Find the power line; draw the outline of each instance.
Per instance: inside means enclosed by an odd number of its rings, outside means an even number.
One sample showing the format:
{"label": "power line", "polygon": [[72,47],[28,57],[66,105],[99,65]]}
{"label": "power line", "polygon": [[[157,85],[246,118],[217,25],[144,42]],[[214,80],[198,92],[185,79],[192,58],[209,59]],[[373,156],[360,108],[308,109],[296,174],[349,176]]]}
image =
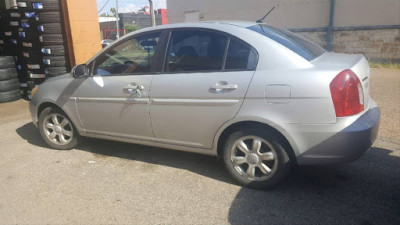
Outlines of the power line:
{"label": "power line", "polygon": [[99,13],[104,9],[110,0],[107,0],[107,1],[103,6],[98,12]]}

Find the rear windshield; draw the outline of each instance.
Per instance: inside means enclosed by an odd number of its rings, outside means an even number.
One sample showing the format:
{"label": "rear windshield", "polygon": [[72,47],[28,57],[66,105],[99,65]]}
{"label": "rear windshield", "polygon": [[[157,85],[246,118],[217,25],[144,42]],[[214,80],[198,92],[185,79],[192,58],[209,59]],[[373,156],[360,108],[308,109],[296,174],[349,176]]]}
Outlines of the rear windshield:
{"label": "rear windshield", "polygon": [[259,33],[277,42],[296,53],[304,58],[309,61],[314,59],[325,53],[325,50],[317,45],[300,36],[286,30],[278,28],[263,24],[253,25],[255,26],[246,27],[249,29]]}

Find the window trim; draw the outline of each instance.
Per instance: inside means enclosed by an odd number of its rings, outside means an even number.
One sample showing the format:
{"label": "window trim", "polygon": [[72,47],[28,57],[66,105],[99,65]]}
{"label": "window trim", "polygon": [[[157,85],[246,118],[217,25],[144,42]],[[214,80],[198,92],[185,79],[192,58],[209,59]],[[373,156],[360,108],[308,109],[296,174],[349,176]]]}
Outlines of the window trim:
{"label": "window trim", "polygon": [[[228,33],[210,28],[182,27],[184,28],[174,28],[168,29],[169,34],[168,36],[168,40],[163,47],[165,51],[162,70],[160,73],[169,75],[172,74],[178,74],[187,73],[191,74],[196,73],[204,73],[227,72],[237,72],[244,71],[242,72],[251,71],[256,71],[257,69],[259,58],[259,54],[258,52],[252,45],[245,41],[229,33]],[[175,71],[171,72],[166,70],[167,64],[167,60],[168,50],[170,43],[173,30],[174,31],[180,31],[178,30],[189,31],[187,30],[204,31],[219,34],[225,36],[227,39],[227,45],[225,50],[222,64],[222,68],[218,70],[192,71]],[[255,65],[254,69],[225,69],[226,59],[227,59],[227,55],[229,48],[230,40],[233,38],[245,43],[246,44],[250,47],[250,52],[253,52],[255,54],[257,61]]]}
{"label": "window trim", "polygon": [[[157,70],[157,66],[159,58],[158,52],[162,51],[161,48],[163,48],[162,42],[162,38],[167,38],[162,35],[165,33],[165,30],[156,30],[154,31],[150,31],[139,33],[135,35],[121,40],[110,46],[110,48],[103,52],[92,60],[88,65],[92,63],[90,75],[91,77],[98,76],[102,77],[121,76],[130,76],[149,75],[154,75],[158,73]],[[145,36],[155,34],[156,34],[159,33],[160,35],[159,40],[157,44],[157,49],[153,55],[154,59],[152,64],[150,67],[150,72],[133,73],[121,74],[114,74],[102,75],[94,74],[95,66],[96,68],[97,59],[100,58],[122,44],[133,39],[141,36]]]}

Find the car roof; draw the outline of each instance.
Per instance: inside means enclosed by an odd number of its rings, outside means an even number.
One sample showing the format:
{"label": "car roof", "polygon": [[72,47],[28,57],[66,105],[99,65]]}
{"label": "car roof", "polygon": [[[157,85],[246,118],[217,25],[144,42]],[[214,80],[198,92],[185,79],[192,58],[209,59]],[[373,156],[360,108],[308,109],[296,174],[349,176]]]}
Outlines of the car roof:
{"label": "car roof", "polygon": [[211,28],[215,26],[215,28],[222,26],[230,26],[243,27],[247,27],[252,26],[258,24],[256,22],[246,21],[239,21],[231,20],[227,21],[221,20],[219,21],[204,21],[192,22],[178,23],[163,25],[161,25],[153,27],[149,27],[141,29],[140,31],[144,32],[145,31],[150,31],[162,29],[180,28],[191,27],[200,27],[204,26],[206,28]]}
{"label": "car roof", "polygon": [[257,22],[249,21],[232,20],[228,20],[226,21],[220,20],[222,21],[210,21],[198,22],[201,23],[206,23],[223,24],[232,25],[242,27],[246,27],[253,26],[258,24]]}

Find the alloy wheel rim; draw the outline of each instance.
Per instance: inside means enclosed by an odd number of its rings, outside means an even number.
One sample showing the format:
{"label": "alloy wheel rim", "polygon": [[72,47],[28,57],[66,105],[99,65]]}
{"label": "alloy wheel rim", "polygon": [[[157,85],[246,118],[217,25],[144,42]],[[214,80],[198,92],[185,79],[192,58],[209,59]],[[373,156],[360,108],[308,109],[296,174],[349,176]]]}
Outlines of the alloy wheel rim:
{"label": "alloy wheel rim", "polygon": [[44,120],[43,125],[43,129],[46,136],[50,141],[58,145],[66,145],[72,141],[73,133],[72,125],[71,125],[70,121],[66,117],[62,115],[57,113],[55,113],[48,115]]}
{"label": "alloy wheel rim", "polygon": [[271,175],[275,173],[278,164],[277,161],[278,160],[275,148],[267,141],[262,138],[254,136],[246,136],[237,140],[233,145],[231,152],[231,161],[234,167],[239,174],[252,181],[262,181],[268,179]]}

